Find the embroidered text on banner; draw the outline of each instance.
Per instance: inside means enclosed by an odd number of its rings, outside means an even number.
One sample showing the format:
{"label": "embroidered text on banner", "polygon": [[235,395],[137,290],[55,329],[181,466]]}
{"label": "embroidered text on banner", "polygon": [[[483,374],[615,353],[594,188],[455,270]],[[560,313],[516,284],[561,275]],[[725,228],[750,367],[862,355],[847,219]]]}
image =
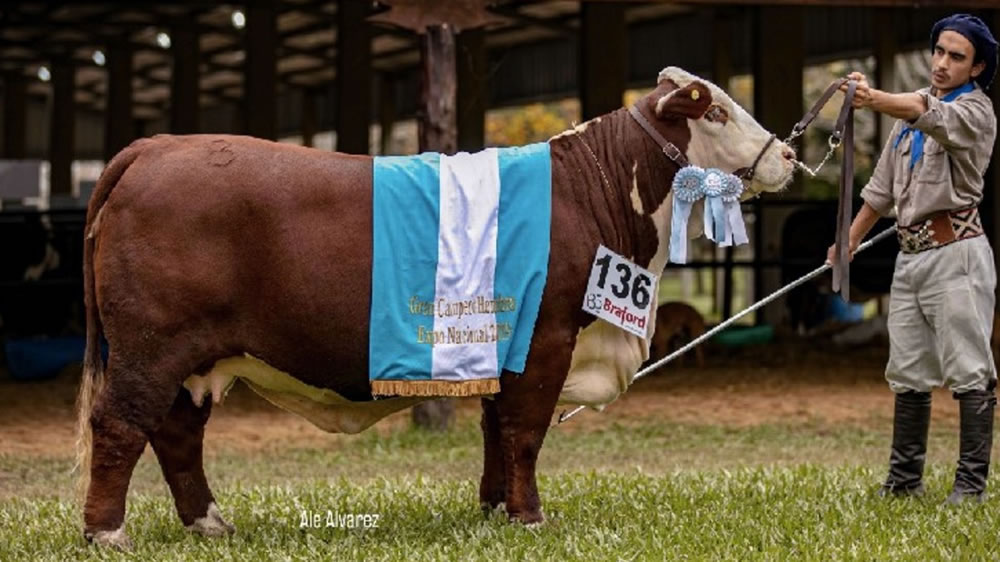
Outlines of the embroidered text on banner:
{"label": "embroidered text on banner", "polygon": [[370,319],[370,378],[374,395],[427,396],[465,396],[499,392],[499,374],[504,370],[523,372],[547,273],[551,198],[551,176],[548,144],[541,143],[522,147],[485,150],[479,153],[448,156],[429,153],[411,157],[377,157],[374,164],[372,297]]}

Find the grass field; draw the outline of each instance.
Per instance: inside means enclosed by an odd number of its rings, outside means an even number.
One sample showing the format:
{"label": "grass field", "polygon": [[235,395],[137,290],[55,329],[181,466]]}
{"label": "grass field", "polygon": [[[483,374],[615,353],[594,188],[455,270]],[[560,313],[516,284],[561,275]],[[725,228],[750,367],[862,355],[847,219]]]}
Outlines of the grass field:
{"label": "grass field", "polygon": [[[645,379],[604,413],[586,412],[549,432],[539,461],[540,491],[547,522],[533,529],[510,523],[498,512],[485,517],[478,507],[477,491],[482,459],[476,402],[461,402],[455,429],[444,435],[410,429],[405,413],[357,436],[329,436],[239,390],[212,417],[207,433],[206,470],[224,516],[238,527],[236,536],[213,540],[190,534],[182,528],[154,459],[148,450],[137,467],[129,494],[127,529],[136,549],[127,555],[90,548],[80,536],[81,514],[72,497],[72,385],[0,386],[0,561],[97,559],[182,560],[884,560],[976,560],[1000,558],[994,522],[1000,519],[1000,500],[956,508],[944,506],[957,453],[957,407],[945,391],[935,396],[928,461],[928,496],[919,500],[882,500],[874,494],[886,468],[891,427],[891,398],[881,377],[883,352],[835,353],[793,359],[776,349],[751,350],[731,360],[713,354],[706,369],[682,368]],[[345,516],[368,514],[370,518],[345,529]],[[319,526],[302,528],[302,514],[319,518]]]}
{"label": "grass field", "polygon": [[[866,468],[823,468],[805,465],[792,468],[748,469],[656,476],[640,473],[570,473],[541,479],[549,521],[536,529],[508,524],[499,513],[487,518],[473,504],[475,485],[468,479],[455,482],[426,478],[373,480],[363,485],[345,480],[303,482],[279,487],[228,487],[219,495],[228,516],[240,531],[230,539],[209,539],[193,536],[181,529],[165,497],[142,495],[132,498],[130,531],[137,543],[133,554],[139,559],[246,560],[297,559],[324,560],[422,560],[426,559],[515,560],[611,559],[810,560],[853,559],[872,560],[995,559],[997,504],[957,509],[943,509],[936,494],[924,501],[880,501],[870,493],[870,483],[878,476]],[[117,554],[85,547],[76,529],[77,514],[68,503],[56,500],[16,501],[3,505],[4,558],[16,560],[68,560],[92,555],[113,559]],[[302,511],[324,514],[329,510],[337,514],[378,513],[377,528],[300,528]],[[935,473],[931,482],[936,489],[945,485],[945,473]]]}
{"label": "grass field", "polygon": [[[292,449],[252,454],[229,452],[212,455],[206,464],[224,514],[239,530],[231,539],[208,539],[188,534],[180,525],[155,463],[147,453],[138,466],[129,502],[128,530],[136,545],[132,555],[140,559],[241,560],[298,559],[475,559],[480,560],[519,559],[790,559],[984,559],[997,557],[995,528],[989,523],[1000,517],[1000,503],[951,509],[941,505],[950,484],[955,433],[946,427],[932,433],[929,495],[922,500],[881,500],[872,493],[883,474],[887,431],[833,430],[820,424],[762,426],[730,431],[713,426],[665,424],[616,424],[596,431],[553,429],[543,453],[540,487],[548,522],[534,529],[509,524],[499,512],[485,517],[476,504],[481,446],[476,427],[468,419],[446,437],[409,429],[361,435],[335,450]],[[21,482],[19,494],[0,501],[0,557],[4,560],[62,560],[95,557],[115,560],[120,555],[86,546],[79,533],[79,511],[69,497],[68,459],[28,460],[8,455],[0,458],[0,472]],[[377,528],[373,517],[344,529],[347,514],[378,515]],[[302,527],[302,514],[321,517],[319,527]]]}

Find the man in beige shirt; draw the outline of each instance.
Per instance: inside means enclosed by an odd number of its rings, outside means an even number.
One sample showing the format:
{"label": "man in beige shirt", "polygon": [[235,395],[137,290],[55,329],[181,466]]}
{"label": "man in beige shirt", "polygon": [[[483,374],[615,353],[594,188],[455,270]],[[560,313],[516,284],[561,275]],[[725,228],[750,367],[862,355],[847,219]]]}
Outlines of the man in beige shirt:
{"label": "man in beige shirt", "polygon": [[[932,64],[931,86],[916,92],[893,94],[871,88],[861,72],[849,76],[859,82],[853,103],[856,108],[867,108],[898,118],[869,183],[861,191],[864,204],[851,225],[849,241],[850,256],[880,216],[896,216],[901,251],[896,261],[889,306],[890,353],[885,375],[895,396],[894,431],[887,478],[879,493],[883,495],[923,495],[923,478],[932,388],[948,385],[960,405],[960,455],[949,503],[957,504],[967,500],[983,501],[990,460],[995,399],[996,372],[990,346],[996,279],[992,250],[982,230],[977,207],[982,198],[983,176],[989,162],[996,135],[996,120],[990,98],[983,92],[991,83],[997,66],[997,43],[981,19],[958,13],[936,23],[931,34]],[[831,247],[827,260],[835,259]]]}

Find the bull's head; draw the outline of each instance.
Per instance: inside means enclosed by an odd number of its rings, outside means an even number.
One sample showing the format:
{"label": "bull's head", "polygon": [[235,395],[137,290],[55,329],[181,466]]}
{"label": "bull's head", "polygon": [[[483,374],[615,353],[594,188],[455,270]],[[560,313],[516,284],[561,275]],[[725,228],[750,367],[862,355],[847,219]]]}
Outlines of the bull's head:
{"label": "bull's head", "polygon": [[782,189],[793,179],[795,152],[784,143],[777,140],[767,145],[772,135],[716,85],[676,67],[668,67],[659,73],[657,90],[647,99],[657,118],[668,123],[680,119],[686,119],[690,137],[685,154],[691,163],[706,168],[716,168],[731,172],[748,169],[757,161],[750,184],[744,194],[745,198],[760,192],[774,192]]}

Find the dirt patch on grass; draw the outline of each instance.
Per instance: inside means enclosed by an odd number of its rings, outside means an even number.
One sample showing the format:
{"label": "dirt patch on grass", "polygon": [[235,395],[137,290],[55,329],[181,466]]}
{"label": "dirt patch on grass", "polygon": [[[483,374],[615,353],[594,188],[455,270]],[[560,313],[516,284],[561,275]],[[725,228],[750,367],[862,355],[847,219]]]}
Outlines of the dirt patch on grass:
{"label": "dirt patch on grass", "polygon": [[[878,346],[848,351],[821,349],[805,343],[751,348],[735,352],[710,352],[705,369],[670,366],[637,382],[634,388],[601,413],[583,411],[555,431],[589,431],[616,424],[662,422],[716,425],[738,428],[767,424],[807,423],[840,427],[847,425],[867,426],[890,422],[892,414],[892,397],[882,377],[887,350]],[[80,370],[70,368],[52,381],[27,384],[0,377],[0,453],[24,456],[69,456],[74,448],[75,398]],[[207,430],[206,445],[208,452],[219,449],[252,451],[307,446],[334,446],[343,437],[322,432],[303,419],[272,406],[240,383],[233,388],[224,405],[215,408]],[[957,407],[944,390],[934,399],[934,416],[939,423],[957,424]],[[375,431],[386,432],[409,424],[410,411],[402,411],[378,423]],[[479,419],[479,399],[458,400],[458,418],[468,421]]]}

